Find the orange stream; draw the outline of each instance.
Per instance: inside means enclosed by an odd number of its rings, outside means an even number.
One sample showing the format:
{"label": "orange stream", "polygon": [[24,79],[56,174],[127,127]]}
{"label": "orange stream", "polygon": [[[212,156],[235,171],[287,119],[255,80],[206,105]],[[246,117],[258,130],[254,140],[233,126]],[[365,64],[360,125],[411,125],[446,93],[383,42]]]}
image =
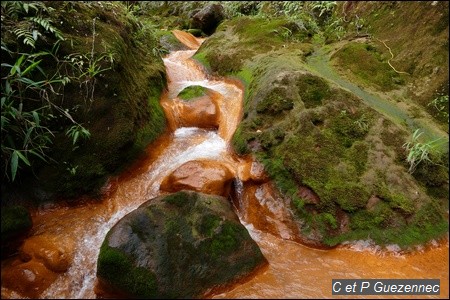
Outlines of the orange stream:
{"label": "orange stream", "polygon": [[[448,298],[449,261],[448,238],[437,244],[406,254],[379,249],[362,241],[357,243],[330,250],[311,249],[295,242],[296,231],[289,217],[289,210],[270,185],[246,184],[251,168],[256,166],[251,160],[235,157],[229,146],[230,140],[242,116],[242,86],[236,82],[211,78],[190,58],[203,41],[178,30],[175,35],[192,50],[171,53],[164,59],[169,79],[168,91],[162,96],[161,102],[169,121],[169,130],[149,147],[145,156],[121,176],[111,179],[105,190],[105,195],[101,201],[83,201],[78,205],[57,205],[41,207],[33,213],[33,228],[29,239],[39,237],[50,244],[40,246],[46,251],[61,242],[72,264],[66,272],[57,273],[34,267],[33,262],[40,263],[38,256],[29,263],[17,256],[2,262],[2,298],[96,298],[98,290],[96,283],[96,262],[100,245],[109,229],[121,218],[144,202],[161,194],[159,187],[163,179],[179,166],[188,161],[201,159],[218,160],[227,166],[236,178],[237,198],[235,205],[239,216],[269,262],[269,266],[250,279],[221,294],[216,294],[211,298],[331,298],[331,279],[358,278],[370,279],[393,278],[417,279],[426,278],[441,280],[441,294],[435,298]],[[217,107],[219,124],[218,130],[183,127],[178,114],[182,104],[176,96],[183,88],[191,85],[202,85],[214,91],[211,97]]]}

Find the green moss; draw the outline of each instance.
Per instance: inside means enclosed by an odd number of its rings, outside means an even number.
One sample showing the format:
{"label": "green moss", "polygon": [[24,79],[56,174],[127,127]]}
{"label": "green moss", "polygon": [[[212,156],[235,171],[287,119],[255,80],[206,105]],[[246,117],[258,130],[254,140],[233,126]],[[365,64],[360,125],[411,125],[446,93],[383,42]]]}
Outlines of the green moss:
{"label": "green moss", "polygon": [[402,211],[407,214],[411,214],[415,211],[415,207],[413,202],[408,198],[401,194],[392,194],[390,198],[388,199],[390,204],[392,208],[396,208],[401,210]]}
{"label": "green moss", "polygon": [[408,215],[414,213],[416,210],[413,200],[410,199],[401,193],[396,192],[392,191],[383,183],[378,187],[377,191],[379,196],[380,197],[389,203],[390,207],[394,209],[398,209],[403,213]]}
{"label": "green moss", "polygon": [[[120,250],[109,246],[104,242],[101,247],[97,264],[97,273],[100,278],[109,284],[117,287],[121,290],[130,292],[132,296],[142,298],[155,298],[162,297],[158,294],[156,276],[152,272],[142,267],[138,267],[134,268],[132,265],[132,259]],[[127,276],[123,276],[123,274],[127,274]]]}
{"label": "green moss", "polygon": [[197,61],[202,65],[208,70],[211,70],[211,67],[209,62],[206,56],[208,52],[206,51],[202,51],[198,50],[192,58]]}
{"label": "green moss", "polygon": [[264,131],[264,132],[259,135],[259,139],[261,142],[261,146],[265,149],[270,149],[275,146],[279,145],[283,140],[285,136],[285,132],[284,132],[279,128],[272,128],[274,129]]}
{"label": "green moss", "polygon": [[346,110],[342,110],[336,117],[331,118],[331,122],[330,126],[332,131],[336,134],[337,137],[344,147],[348,148],[352,146],[355,141],[363,139],[367,132],[369,127],[362,125],[357,121],[361,119],[351,115]]}
{"label": "green moss", "polygon": [[316,107],[322,104],[322,100],[330,95],[330,90],[329,86],[324,79],[316,76],[311,75],[307,75],[301,77],[297,83],[297,85],[301,99],[305,105],[306,108],[311,108]]}
{"label": "green moss", "polygon": [[270,91],[268,95],[258,102],[256,106],[256,110],[258,113],[262,113],[274,115],[278,114],[283,111],[293,109],[294,103],[284,95],[286,90],[280,87],[276,87]]}
{"label": "green moss", "polygon": [[187,198],[191,198],[193,196],[183,191],[181,191],[179,192],[168,195],[164,198],[164,201],[168,203],[176,206],[180,208],[184,206],[188,203]]}
{"label": "green moss", "polygon": [[294,176],[292,176],[289,170],[292,168],[286,167],[281,157],[273,157],[267,156],[261,153],[258,153],[257,156],[260,161],[265,165],[265,169],[268,173],[270,177],[274,179],[278,188],[285,194],[291,196],[296,195],[297,191],[297,183],[293,180]]}
{"label": "green moss", "polygon": [[161,93],[162,87],[154,88],[149,98],[148,103],[148,109],[150,113],[150,119],[147,125],[143,126],[137,133],[136,140],[134,145],[134,149],[130,153],[130,160],[132,159],[142,152],[143,149],[149,144],[157,139],[164,131],[166,127],[166,120],[164,112],[159,102],[159,97]]}
{"label": "green moss", "polygon": [[[448,232],[448,222],[439,213],[433,217],[433,222],[425,221],[420,225],[414,223],[393,228],[386,228],[383,226],[378,226],[384,223],[383,222],[382,217],[375,217],[367,212],[363,212],[352,219],[353,229],[352,231],[339,236],[329,238],[328,242],[332,244],[336,244],[346,240],[357,240],[370,238],[380,245],[396,244],[403,248],[414,245],[422,244],[432,239],[442,237]],[[425,213],[425,215],[429,215],[429,213]]]}
{"label": "green moss", "polygon": [[359,209],[364,208],[369,198],[369,193],[362,183],[354,182],[342,181],[332,177],[332,181],[327,182],[324,186],[324,191],[321,192],[323,200],[334,200],[344,211],[353,212]]}
{"label": "green moss", "polygon": [[228,254],[236,250],[239,246],[239,242],[242,238],[241,236],[242,230],[239,225],[225,220],[221,227],[221,232],[216,234],[210,242],[209,249],[209,253],[215,258],[219,257],[219,256]]}
{"label": "green moss", "polygon": [[384,91],[388,91],[396,88],[397,84],[402,84],[404,81],[401,76],[397,73],[388,65],[387,61],[389,54],[385,55],[379,50],[377,46],[370,44],[358,43],[354,42],[348,44],[343,47],[333,55],[332,60],[339,66],[346,70],[348,69],[355,76],[361,80],[366,84],[376,87]]}
{"label": "green moss", "polygon": [[444,199],[448,199],[449,190],[448,185],[449,176],[448,161],[448,153],[444,154],[446,155],[437,156],[433,154],[430,154],[430,158],[431,162],[427,161],[424,161],[419,164],[413,174],[413,176],[427,188],[428,193],[435,197]]}
{"label": "green moss", "polygon": [[[372,180],[369,168],[379,165],[373,161],[374,154],[370,149],[379,149],[398,164],[404,154],[402,149],[404,129],[384,119],[380,126],[381,116],[376,111],[363,105],[357,97],[362,95],[350,88],[354,95],[341,89],[330,86],[325,79],[312,74],[304,63],[306,54],[311,52],[310,44],[299,51],[301,44],[283,38],[283,28],[287,28],[281,18],[271,19],[242,17],[223,22],[216,33],[204,43],[196,54],[208,63],[212,71],[224,75],[244,74],[251,80],[245,80],[244,113],[244,118],[233,136],[232,143],[237,153],[244,154],[253,153],[263,165],[282,193],[289,198],[303,231],[313,235],[319,232],[323,242],[332,245],[345,240],[372,238],[379,243],[397,243],[405,245],[417,242],[429,233],[419,230],[408,222],[417,211],[419,205],[406,197],[401,185],[392,186],[390,192],[382,198],[377,186],[383,181],[381,177],[373,179],[373,184],[366,184]],[[363,85],[372,86],[379,90],[388,91],[399,87],[404,79],[386,63],[390,55],[382,45],[351,42],[336,52],[332,59],[335,64],[349,70],[349,77]],[[318,204],[307,203],[298,196],[299,185],[306,185],[320,197]],[[339,231],[342,212],[350,217],[350,232],[343,234]],[[375,207],[367,208],[367,201],[374,193],[383,199]],[[445,181],[445,168],[433,175]],[[380,145],[373,139],[374,135],[380,136],[384,145]],[[428,231],[438,234],[441,227],[437,226]],[[429,186],[429,190],[439,188]],[[409,232],[404,229],[414,227]]]}
{"label": "green moss", "polygon": [[231,142],[235,151],[240,155],[248,154],[250,150],[249,149],[247,145],[248,143],[246,137],[247,135],[242,132],[244,127],[240,126],[236,129]]}
{"label": "green moss", "polygon": [[198,97],[205,96],[208,89],[202,86],[194,85],[193,86],[189,86],[183,89],[177,96],[184,100],[191,100]]}
{"label": "green moss", "polygon": [[366,170],[368,155],[369,146],[367,142],[361,141],[355,141],[352,145],[352,147],[346,153],[346,157],[347,161],[350,161],[354,163],[355,169],[357,173],[357,176],[361,176]]}
{"label": "green moss", "polygon": [[381,225],[385,219],[384,215],[380,214],[376,214],[365,210],[360,210],[352,216],[350,225],[353,230],[371,230],[375,229]]}
{"label": "green moss", "polygon": [[30,214],[26,208],[22,206],[16,205],[18,206],[2,207],[1,212],[1,241],[3,242],[9,240],[9,239],[22,234],[31,228],[32,222]]}
{"label": "green moss", "polygon": [[207,215],[202,218],[200,226],[201,232],[208,237],[212,237],[217,227],[221,224],[221,219],[217,216],[211,215]]}
{"label": "green moss", "polygon": [[327,226],[321,226],[321,231],[325,233],[330,229],[328,228],[334,229],[334,230],[338,228],[338,224],[336,219],[332,214],[325,212],[326,213],[321,213],[316,216],[316,221]]}

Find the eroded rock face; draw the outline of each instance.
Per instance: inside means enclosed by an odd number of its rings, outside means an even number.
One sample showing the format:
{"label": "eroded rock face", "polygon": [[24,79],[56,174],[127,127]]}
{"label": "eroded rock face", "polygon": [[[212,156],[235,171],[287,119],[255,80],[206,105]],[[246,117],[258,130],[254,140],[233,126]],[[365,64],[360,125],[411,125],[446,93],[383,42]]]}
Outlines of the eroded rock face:
{"label": "eroded rock face", "polygon": [[197,13],[193,15],[191,22],[191,27],[201,29],[205,33],[209,35],[213,33],[217,27],[220,22],[224,19],[225,15],[223,6],[219,4],[210,4],[205,7]]}
{"label": "eroded rock face", "polygon": [[234,177],[230,170],[222,164],[216,161],[205,161],[189,161],[182,165],[162,181],[160,189],[164,191],[175,192],[185,189],[211,194],[224,196],[228,196],[231,189],[232,181]]}
{"label": "eroded rock face", "polygon": [[281,196],[277,192],[272,183],[268,182],[260,185],[249,185],[244,191],[242,200],[237,206],[244,219],[258,229],[267,232],[285,239],[294,240],[298,240],[299,234],[297,227],[287,205]]}
{"label": "eroded rock face", "polygon": [[248,160],[250,161],[247,161],[243,164],[239,166],[238,173],[240,179],[244,182],[248,181],[252,181],[256,183],[262,183],[270,181],[268,176],[265,172],[264,167],[261,163],[258,162],[253,160]]}
{"label": "eroded rock face", "polygon": [[180,192],[155,198],[146,202],[120,220],[108,233],[101,247],[97,265],[97,275],[100,282],[114,290],[134,297],[145,298],[199,298],[212,288],[226,285],[246,277],[259,267],[265,265],[266,261],[258,246],[251,238],[244,226],[240,223],[229,202],[223,197],[188,191]]}

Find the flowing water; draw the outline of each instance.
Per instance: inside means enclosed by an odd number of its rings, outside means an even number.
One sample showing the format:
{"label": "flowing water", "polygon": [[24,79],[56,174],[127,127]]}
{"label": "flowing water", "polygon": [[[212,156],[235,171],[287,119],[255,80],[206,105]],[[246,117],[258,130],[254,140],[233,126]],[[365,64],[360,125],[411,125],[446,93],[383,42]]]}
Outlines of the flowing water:
{"label": "flowing water", "polygon": [[[96,262],[100,246],[108,230],[121,218],[146,201],[161,194],[160,185],[164,178],[184,163],[193,160],[215,160],[228,167],[235,177],[237,201],[235,205],[239,216],[269,262],[269,266],[249,280],[237,285],[229,291],[211,296],[215,298],[331,298],[331,280],[341,278],[420,278],[441,279],[441,294],[437,298],[449,298],[448,278],[448,239],[437,244],[422,248],[408,254],[400,254],[393,245],[391,251],[384,250],[363,241],[329,250],[312,249],[295,242],[295,227],[290,219],[289,210],[272,189],[270,183],[245,185],[249,173],[258,173],[258,164],[248,159],[236,157],[229,146],[231,137],[242,116],[242,86],[236,82],[209,77],[199,65],[190,58],[202,41],[182,32],[175,32],[178,38],[193,50],[173,52],[164,59],[169,80],[168,90],[160,99],[169,122],[169,130],[149,147],[145,156],[121,176],[112,179],[105,188],[105,197],[100,201],[83,201],[78,205],[57,205],[41,207],[32,214],[34,227],[28,240],[39,239],[44,252],[57,246],[71,262],[69,269],[62,273],[54,273],[39,267],[40,262],[26,261],[22,258],[14,257],[2,262],[2,298],[96,298],[98,290],[96,279]],[[200,85],[212,90],[209,96],[217,111],[218,128],[183,127],[182,101],[175,96],[184,88],[191,85]]]}

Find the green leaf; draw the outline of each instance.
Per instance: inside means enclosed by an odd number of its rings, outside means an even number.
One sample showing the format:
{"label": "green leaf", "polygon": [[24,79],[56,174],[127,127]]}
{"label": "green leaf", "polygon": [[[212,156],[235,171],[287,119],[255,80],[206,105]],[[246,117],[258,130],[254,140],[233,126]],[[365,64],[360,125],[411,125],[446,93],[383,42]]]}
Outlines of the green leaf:
{"label": "green leaf", "polygon": [[30,137],[32,132],[34,128],[35,127],[30,127],[30,129],[29,127],[25,136],[23,144],[23,148],[26,148],[27,145],[30,141]]}
{"label": "green leaf", "polygon": [[42,156],[42,155],[38,153],[33,150],[30,150],[29,152],[34,155],[38,157],[42,160],[46,162],[48,161]]}
{"label": "green leaf", "polygon": [[7,123],[8,125],[9,123],[9,119],[4,116],[1,116],[1,125],[2,131]]}
{"label": "green leaf", "polygon": [[12,91],[11,86],[8,80],[6,80],[5,85],[5,91],[6,95],[10,95],[13,93],[11,93]]}
{"label": "green leaf", "polygon": [[75,144],[79,136],[79,131],[76,131],[73,137],[73,146]]}
{"label": "green leaf", "polygon": [[31,166],[31,165],[27,158],[21,153],[19,153],[21,152],[16,150],[14,151],[18,153],[17,154],[21,159],[23,162],[29,166]]}
{"label": "green leaf", "polygon": [[16,72],[16,71],[20,73],[20,67],[22,63],[25,58],[25,55],[22,55],[16,62],[10,72],[10,75],[13,76]]}
{"label": "green leaf", "polygon": [[12,153],[11,160],[11,169],[12,181],[14,181],[16,174],[18,166],[18,156],[17,151],[15,151]]}
{"label": "green leaf", "polygon": [[40,118],[39,120],[39,115],[36,111],[32,111],[33,117],[35,121],[37,127],[38,125],[39,127]]}
{"label": "green leaf", "polygon": [[21,75],[24,76],[29,72],[33,70],[42,60],[40,60],[38,61],[33,63],[25,69]]}

